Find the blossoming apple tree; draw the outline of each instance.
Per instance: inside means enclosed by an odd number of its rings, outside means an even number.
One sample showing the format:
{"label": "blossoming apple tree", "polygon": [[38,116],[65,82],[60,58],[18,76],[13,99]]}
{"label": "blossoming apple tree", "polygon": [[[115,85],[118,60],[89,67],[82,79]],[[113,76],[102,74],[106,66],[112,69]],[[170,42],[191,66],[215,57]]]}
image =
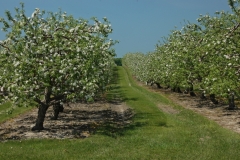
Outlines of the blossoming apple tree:
{"label": "blossoming apple tree", "polygon": [[110,81],[115,53],[111,47],[116,43],[107,37],[113,31],[107,18],[103,18],[103,22],[100,22],[97,18],[93,18],[92,24],[83,19],[76,19],[65,12],[60,11],[56,13],[48,12],[47,15],[37,7],[30,17],[25,14],[24,5],[22,2],[20,8],[15,8],[16,12],[14,16],[8,11],[6,11],[6,18],[0,18],[0,21],[3,25],[2,29],[6,34],[6,39],[0,42],[2,49],[0,55],[0,86],[5,90],[4,98],[1,99],[2,103],[10,100],[15,106],[21,106],[38,105],[38,115],[35,126],[31,130],[40,130],[44,129],[43,124],[46,112],[49,106],[54,106],[56,112],[59,112],[59,108],[63,102],[75,102],[80,100],[91,101],[101,93],[105,91],[107,85]]}
{"label": "blossoming apple tree", "polygon": [[[145,75],[144,79],[140,78],[138,79],[145,82],[153,79],[164,86],[168,86],[175,90],[177,88],[183,88],[188,87],[191,95],[196,95],[192,92],[194,87],[197,91],[202,91],[201,98],[206,98],[205,95],[209,95],[210,99],[215,103],[217,103],[215,96],[229,101],[229,109],[233,109],[236,107],[233,99],[240,98],[240,82],[240,49],[239,45],[240,21],[240,8],[239,10],[240,0],[229,0],[229,3],[233,11],[232,13],[221,11],[222,12],[217,11],[214,16],[206,15],[200,15],[197,24],[188,23],[180,30],[174,30],[165,40],[163,44],[157,44],[156,50],[155,50],[150,57],[149,54],[141,55],[140,61],[138,53],[126,54],[122,62],[131,70],[136,77],[143,77],[140,75]],[[151,62],[149,66],[147,62]],[[129,65],[131,64],[138,64],[136,65]],[[151,71],[155,68],[154,72]]]}

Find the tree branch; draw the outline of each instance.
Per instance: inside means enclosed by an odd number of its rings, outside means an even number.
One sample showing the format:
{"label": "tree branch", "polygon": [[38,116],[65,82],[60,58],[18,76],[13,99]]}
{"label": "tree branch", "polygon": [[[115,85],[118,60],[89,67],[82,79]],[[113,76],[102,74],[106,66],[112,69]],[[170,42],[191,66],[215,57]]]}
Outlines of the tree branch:
{"label": "tree branch", "polygon": [[6,46],[0,43],[1,46],[5,48],[10,52],[11,52],[9,48]]}
{"label": "tree branch", "polygon": [[240,23],[239,23],[233,27],[227,34],[224,35],[226,36],[231,35],[233,32],[237,30],[237,28],[239,28],[240,27]]}

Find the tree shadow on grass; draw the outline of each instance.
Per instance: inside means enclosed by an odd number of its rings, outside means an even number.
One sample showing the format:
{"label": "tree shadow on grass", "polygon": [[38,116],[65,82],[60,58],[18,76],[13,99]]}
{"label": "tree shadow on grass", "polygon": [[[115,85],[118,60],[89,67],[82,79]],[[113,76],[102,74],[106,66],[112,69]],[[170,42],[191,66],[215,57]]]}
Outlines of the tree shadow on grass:
{"label": "tree shadow on grass", "polygon": [[99,134],[109,136],[113,138],[121,137],[126,135],[131,134],[127,131],[134,130],[137,128],[144,126],[145,124],[141,122],[137,122],[135,123],[130,124],[123,126],[119,126],[111,123],[107,123],[100,128],[97,132],[97,134]]}
{"label": "tree shadow on grass", "polygon": [[[115,138],[122,136],[128,135],[132,133],[131,131],[132,131],[145,126],[158,126],[162,127],[163,126],[167,126],[166,121],[161,119],[159,114],[143,113],[139,113],[135,114],[132,110],[132,115],[128,118],[125,117],[127,116],[122,116],[126,118],[125,121],[109,121],[104,124],[97,129],[96,134],[106,135]],[[116,104],[120,104],[129,101],[137,101],[140,99],[137,97],[128,97],[125,93],[127,92],[125,87],[116,86],[111,88],[113,92],[110,91],[107,96],[111,98],[109,102]],[[120,78],[117,72],[115,72],[115,81],[112,82],[112,84],[118,84],[117,81],[119,82],[122,78],[121,76]],[[152,119],[153,117],[155,120],[150,120],[148,119]],[[114,70],[117,71],[117,70],[118,69]]]}
{"label": "tree shadow on grass", "polygon": [[[106,135],[115,138],[124,136],[132,134],[132,132],[128,132],[147,126],[164,127],[170,127],[167,125],[167,121],[165,119],[161,119],[159,114],[143,113],[138,113],[133,115],[132,114],[131,118],[124,122],[123,121],[113,122],[108,122],[99,127],[96,133],[97,134]],[[154,120],[150,119],[149,121],[149,117],[154,118],[158,118],[158,120]]]}

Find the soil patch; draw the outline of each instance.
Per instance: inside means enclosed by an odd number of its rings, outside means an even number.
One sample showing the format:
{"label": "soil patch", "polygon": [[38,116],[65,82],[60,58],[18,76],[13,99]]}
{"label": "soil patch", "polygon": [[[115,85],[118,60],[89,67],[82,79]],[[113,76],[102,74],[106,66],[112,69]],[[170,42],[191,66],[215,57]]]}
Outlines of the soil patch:
{"label": "soil patch", "polygon": [[88,104],[83,103],[79,103],[64,105],[64,110],[59,116],[57,120],[50,120],[53,115],[53,110],[51,106],[47,112],[44,124],[45,129],[39,132],[37,131],[31,131],[31,129],[34,125],[36,120],[37,114],[37,108],[32,110],[17,117],[0,124],[0,141],[40,138],[64,139],[69,138],[84,138],[88,137],[92,134],[98,129],[105,125],[110,125],[116,128],[120,128],[123,127],[131,122],[131,118],[133,115],[133,111],[127,106],[123,103],[108,103],[101,102],[96,103]]}

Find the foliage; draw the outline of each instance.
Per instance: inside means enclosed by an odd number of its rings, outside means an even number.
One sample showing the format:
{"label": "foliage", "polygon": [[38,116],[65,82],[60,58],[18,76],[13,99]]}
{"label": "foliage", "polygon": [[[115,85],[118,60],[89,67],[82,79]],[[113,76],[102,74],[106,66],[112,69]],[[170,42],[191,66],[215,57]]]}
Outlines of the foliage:
{"label": "foliage", "polygon": [[44,10],[36,8],[31,17],[26,16],[23,3],[21,3],[21,8],[15,8],[16,14],[14,16],[8,11],[6,11],[6,19],[0,17],[0,21],[4,25],[2,29],[6,33],[7,39],[0,42],[0,44],[4,49],[0,55],[0,84],[8,93],[4,98],[16,105],[30,105],[33,103],[46,103],[50,105],[63,100],[67,101],[88,100],[92,100],[100,93],[104,91],[111,77],[112,67],[114,63],[113,58],[115,55],[114,50],[110,47],[116,43],[108,39],[108,34],[112,32],[111,26],[105,17],[101,23],[97,18],[93,18],[94,24],[89,24],[88,20],[80,19],[76,19],[65,12],[60,11],[56,13],[48,12],[47,17]]}
{"label": "foliage", "polygon": [[114,61],[117,66],[122,66],[122,58],[114,58]]}
{"label": "foliage", "polygon": [[227,97],[234,94],[238,96],[240,93],[239,86],[240,74],[239,36],[240,28],[240,24],[237,7],[238,3],[234,1],[235,14],[222,11],[220,12],[216,11],[215,16],[202,15],[197,19],[199,23],[198,24],[190,23],[185,24],[181,30],[172,30],[170,35],[164,39],[164,43],[160,43],[156,45],[156,50],[149,54],[143,55],[145,54],[134,53],[126,54],[123,59],[124,63],[139,80],[146,82],[151,81],[159,83],[163,85],[173,87],[188,88],[194,86],[197,90],[201,90],[205,93],[212,94],[223,97]]}

